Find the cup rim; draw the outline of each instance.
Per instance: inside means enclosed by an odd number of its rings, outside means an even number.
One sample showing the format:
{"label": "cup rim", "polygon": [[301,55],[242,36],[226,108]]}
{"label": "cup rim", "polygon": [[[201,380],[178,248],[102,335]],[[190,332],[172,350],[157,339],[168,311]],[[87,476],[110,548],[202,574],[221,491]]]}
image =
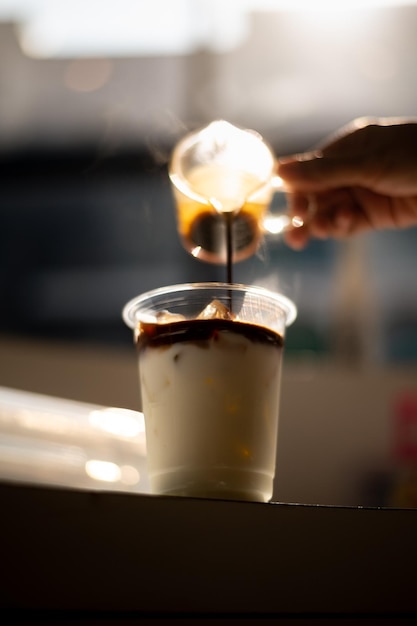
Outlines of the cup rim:
{"label": "cup rim", "polygon": [[147,291],[135,297],[127,302],[122,310],[122,318],[126,325],[132,329],[135,329],[137,325],[137,319],[135,313],[140,305],[144,303],[145,301],[163,294],[167,295],[171,293],[180,292],[184,292],[198,289],[210,291],[211,290],[225,289],[229,291],[247,291],[270,299],[280,306],[286,312],[285,326],[291,325],[297,317],[297,308],[293,301],[282,294],[271,291],[263,287],[255,285],[249,285],[238,283],[214,282],[191,282],[189,283],[181,283],[161,287]]}
{"label": "cup rim", "polygon": [[183,169],[180,165],[181,158],[180,154],[196,144],[203,133],[211,126],[215,124],[225,124],[234,128],[239,131],[256,137],[270,155],[271,159],[271,164],[270,175],[261,181],[259,185],[250,194],[247,199],[255,198],[261,191],[269,186],[274,187],[275,171],[276,159],[274,151],[269,143],[257,132],[251,129],[237,126],[223,119],[215,119],[207,125],[189,132],[178,141],[172,153],[169,164],[168,173],[171,183],[183,194],[205,205],[210,206],[210,200],[192,188],[183,173]]}

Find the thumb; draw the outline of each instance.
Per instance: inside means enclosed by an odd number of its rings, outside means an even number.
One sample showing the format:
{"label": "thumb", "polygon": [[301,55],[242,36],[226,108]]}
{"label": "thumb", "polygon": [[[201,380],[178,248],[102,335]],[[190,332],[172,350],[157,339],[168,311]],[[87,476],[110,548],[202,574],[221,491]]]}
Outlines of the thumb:
{"label": "thumb", "polygon": [[319,152],[315,152],[279,159],[277,166],[277,175],[282,178],[286,187],[298,191],[313,192],[345,186],[360,185],[366,185],[368,177],[364,164],[359,162],[359,159],[339,156],[327,156]]}

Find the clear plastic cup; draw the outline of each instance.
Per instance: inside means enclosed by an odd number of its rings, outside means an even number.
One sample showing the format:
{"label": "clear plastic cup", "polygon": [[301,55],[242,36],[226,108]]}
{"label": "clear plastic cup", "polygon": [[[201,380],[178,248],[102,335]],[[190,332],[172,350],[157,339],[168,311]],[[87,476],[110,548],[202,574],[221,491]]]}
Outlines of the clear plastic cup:
{"label": "clear plastic cup", "polygon": [[152,492],[158,494],[267,502],[272,498],[276,459],[281,371],[286,327],[296,318],[296,307],[288,298],[259,287],[224,283],[195,283],[164,287],[144,294],[130,301],[123,310],[123,317],[127,325],[133,329],[139,364],[139,383],[146,430],[149,478]]}

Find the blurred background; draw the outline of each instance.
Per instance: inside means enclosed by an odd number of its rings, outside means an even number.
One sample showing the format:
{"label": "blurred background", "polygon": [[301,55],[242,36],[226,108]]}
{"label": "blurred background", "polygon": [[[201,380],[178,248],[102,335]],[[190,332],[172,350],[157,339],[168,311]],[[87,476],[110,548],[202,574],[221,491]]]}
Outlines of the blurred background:
{"label": "blurred background", "polygon": [[[178,282],[224,279],[224,268],[205,264],[187,254],[179,243],[167,166],[174,143],[187,132],[220,118],[260,132],[280,156],[308,149],[357,116],[416,116],[417,3],[369,0],[342,2],[261,0],[0,0],[0,385],[94,404],[139,409],[132,336],[120,319],[124,302],[148,289]],[[276,499],[327,504],[417,504],[414,470],[417,446],[417,228],[399,232],[377,232],[342,243],[314,241],[302,252],[289,251],[280,235],[267,235],[256,257],[236,265],[235,280],[282,290],[296,302],[300,315],[288,333],[284,375]]]}

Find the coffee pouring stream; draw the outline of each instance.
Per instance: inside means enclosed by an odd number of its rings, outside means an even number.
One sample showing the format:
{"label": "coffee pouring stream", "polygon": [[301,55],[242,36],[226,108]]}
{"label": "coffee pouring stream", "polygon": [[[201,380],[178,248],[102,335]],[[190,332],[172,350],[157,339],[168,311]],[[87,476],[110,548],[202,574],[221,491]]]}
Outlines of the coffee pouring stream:
{"label": "coffee pouring stream", "polygon": [[175,147],[172,156],[169,171],[176,206],[177,226],[180,238],[185,249],[197,258],[210,263],[225,264],[231,268],[233,263],[249,258],[256,252],[264,234],[268,232],[276,234],[293,225],[291,219],[284,213],[277,215],[269,212],[274,192],[283,191],[282,181],[276,174],[276,160],[272,149],[257,132],[239,128],[223,120],[218,120],[201,129],[186,135]]}

